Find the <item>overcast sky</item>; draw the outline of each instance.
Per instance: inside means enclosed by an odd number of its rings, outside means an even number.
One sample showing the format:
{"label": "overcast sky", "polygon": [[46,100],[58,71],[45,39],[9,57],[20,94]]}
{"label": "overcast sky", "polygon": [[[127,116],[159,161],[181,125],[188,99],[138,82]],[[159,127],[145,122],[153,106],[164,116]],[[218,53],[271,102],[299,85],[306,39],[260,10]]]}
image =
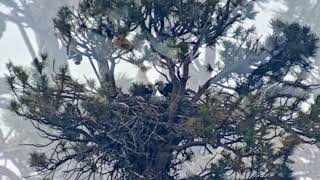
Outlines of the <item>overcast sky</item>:
{"label": "overcast sky", "polygon": [[[27,47],[24,42],[18,28],[15,24],[10,22],[6,22],[6,30],[0,39],[0,77],[3,76],[6,71],[6,67],[5,64],[10,60],[17,64],[26,65],[30,65],[32,58],[28,51]],[[255,24],[258,34],[266,36],[270,32],[270,28],[269,23],[274,14],[273,11],[281,9],[286,9],[279,3],[271,3],[264,9],[258,9],[260,12],[256,18],[257,19],[253,22],[248,23],[248,27],[251,24]],[[69,62],[70,67],[72,75],[78,78],[82,78],[85,73],[87,77],[89,73],[93,76],[92,70],[88,62],[82,62],[82,64],[78,66],[74,65],[70,60]],[[120,68],[122,72],[132,76],[133,78],[136,74],[137,70],[130,65],[126,64],[122,64]],[[37,46],[34,34],[32,29],[26,29],[29,38],[33,43],[34,49],[38,49]],[[153,81],[156,77],[152,71],[147,74]],[[6,0],[0,0],[0,12],[4,12],[8,10],[1,6],[1,1],[8,1]],[[1,119],[1,113],[0,116]]]}
{"label": "overcast sky", "polygon": [[[23,65],[29,65],[32,59],[29,53],[20,33],[16,25],[10,22],[7,22],[6,30],[3,35],[0,39],[0,76],[3,76],[4,72],[6,72],[6,68],[5,64],[10,60],[16,63]],[[255,21],[249,24],[253,23],[257,26],[257,33],[267,35],[269,32],[269,22],[273,15],[273,11],[280,8],[284,8],[278,3],[271,3],[267,8],[263,10],[259,9],[260,12],[257,17]],[[73,75],[79,78],[83,77],[83,74],[88,74],[88,73],[92,74],[92,71],[88,63],[84,62],[79,66],[75,66],[72,62],[68,61]],[[126,64],[121,66],[120,70],[134,77],[130,71],[134,71],[131,66]],[[36,50],[37,46],[32,29],[27,29],[28,36],[33,44]],[[8,10],[0,6],[0,11],[5,11]],[[152,71],[147,75],[152,76]]]}

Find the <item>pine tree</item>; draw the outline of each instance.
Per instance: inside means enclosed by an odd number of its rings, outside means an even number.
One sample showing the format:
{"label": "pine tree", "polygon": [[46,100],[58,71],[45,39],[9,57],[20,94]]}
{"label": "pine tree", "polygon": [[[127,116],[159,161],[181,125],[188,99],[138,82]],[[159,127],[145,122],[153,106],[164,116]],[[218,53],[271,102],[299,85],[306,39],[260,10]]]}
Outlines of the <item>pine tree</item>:
{"label": "pine tree", "polygon": [[[152,0],[85,0],[80,4],[79,9],[62,8],[55,20],[58,36],[68,48],[70,56],[77,64],[84,60],[90,60],[99,80],[98,86],[90,80],[84,85],[68,75],[67,67],[58,70],[52,79],[43,71],[49,57],[43,56],[34,60],[32,74],[18,66],[8,63],[9,73],[7,80],[17,99],[11,103],[11,109],[20,116],[30,119],[43,136],[52,142],[53,151],[48,153],[40,152],[31,154],[31,164],[38,172],[52,177],[56,171],[62,170],[68,178],[135,179],[163,179],[188,178],[180,171],[189,162],[195,161],[200,154],[196,154],[195,148],[201,147],[208,162],[199,165],[202,169],[189,179],[292,179],[291,162],[290,157],[294,149],[302,142],[312,144],[319,142],[320,134],[318,118],[314,111],[319,102],[312,105],[310,113],[302,111],[301,107],[309,98],[315,87],[304,82],[302,77],[309,73],[312,68],[312,58],[317,50],[316,44],[318,40],[308,27],[276,20],[272,22],[273,33],[263,42],[254,36],[254,28],[247,29],[242,27],[240,23],[249,18],[254,18],[254,1],[229,0],[225,1],[211,0],[198,1],[192,0],[172,0],[168,1]],[[152,85],[133,85],[130,95],[123,92],[116,85],[113,74],[119,60],[139,64],[148,61],[167,69],[168,75],[162,74],[173,86],[168,98],[162,98],[140,95]],[[224,48],[221,54],[224,61],[224,68],[200,87],[196,92],[189,91],[186,86],[189,78],[189,67],[192,62],[199,60],[200,48],[214,46],[218,43],[222,43]]]}
{"label": "pine tree", "polygon": [[[297,22],[301,24],[307,24],[311,29],[313,31],[319,36],[320,28],[320,24],[317,17],[320,15],[318,9],[320,5],[320,1],[318,0],[307,1],[301,0],[289,1],[291,0],[283,0],[280,2],[287,7],[277,11],[275,15],[281,19],[281,20],[291,22]],[[307,145],[302,145],[295,153],[295,157],[294,157],[297,161],[294,165],[294,169],[297,171],[307,173],[297,176],[297,178],[303,177],[306,175],[313,179],[319,179],[320,175],[318,171],[319,165],[319,161],[317,160],[320,156],[319,150],[317,146]],[[314,84],[319,83],[319,76],[320,58],[319,54],[313,58],[315,62],[314,66],[317,67],[313,71],[312,76],[310,79]],[[304,163],[306,162],[301,159],[308,161],[308,163]]]}
{"label": "pine tree", "polygon": [[[30,176],[34,173],[33,169],[29,167],[27,161],[28,153],[32,152],[31,147],[29,146],[21,146],[21,144],[29,144],[38,141],[39,143],[42,139],[32,132],[33,130],[32,125],[28,122],[21,122],[22,120],[12,112],[7,109],[10,101],[8,98],[10,91],[6,83],[5,78],[0,78],[0,84],[2,85],[0,89],[0,101],[1,117],[0,142],[1,142],[0,149],[1,154],[0,157],[3,161],[0,167],[0,177],[6,177],[12,179],[22,180],[22,176]],[[12,170],[9,165],[14,166],[18,171]],[[31,180],[35,180],[39,179],[39,177],[30,177]]]}

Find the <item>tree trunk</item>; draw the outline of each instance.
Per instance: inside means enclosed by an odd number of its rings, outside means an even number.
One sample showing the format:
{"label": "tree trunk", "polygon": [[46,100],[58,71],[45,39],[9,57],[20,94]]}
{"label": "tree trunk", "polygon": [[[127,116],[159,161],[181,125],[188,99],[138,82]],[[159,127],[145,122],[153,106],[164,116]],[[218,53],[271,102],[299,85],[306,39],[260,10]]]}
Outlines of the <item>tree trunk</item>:
{"label": "tree trunk", "polygon": [[[168,115],[168,118],[170,122],[175,122],[175,120],[179,106],[184,97],[186,89],[186,84],[187,80],[181,80],[179,84],[173,85],[175,86],[174,90],[172,93],[170,103]],[[175,90],[176,89],[177,87],[177,90]]]}
{"label": "tree trunk", "polygon": [[101,85],[105,92],[108,99],[116,96],[117,94],[115,81],[113,68],[110,68],[107,60],[99,60],[98,62],[99,68],[99,72],[101,76]]}

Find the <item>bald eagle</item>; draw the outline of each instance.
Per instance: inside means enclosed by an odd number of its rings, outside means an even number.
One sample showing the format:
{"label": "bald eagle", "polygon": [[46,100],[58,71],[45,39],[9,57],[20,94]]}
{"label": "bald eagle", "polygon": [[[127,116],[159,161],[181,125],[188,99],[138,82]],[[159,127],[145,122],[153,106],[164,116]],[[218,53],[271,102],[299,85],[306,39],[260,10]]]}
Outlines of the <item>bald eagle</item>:
{"label": "bald eagle", "polygon": [[[162,95],[166,97],[170,97],[171,94],[173,90],[173,84],[170,82],[164,83],[166,82],[160,81],[159,81],[155,83],[155,87],[159,92]],[[187,88],[184,95],[189,96],[195,93],[192,90],[188,89]]]}
{"label": "bald eagle", "polygon": [[165,83],[162,81],[158,81],[155,85],[156,89],[158,90],[160,94],[166,97],[169,97],[171,94],[173,90],[173,84],[171,82],[167,83]]}
{"label": "bald eagle", "polygon": [[155,96],[156,92],[156,90],[152,84],[147,84],[147,85],[140,83],[133,83],[133,84],[130,88],[129,90],[132,96],[136,96],[147,97]]}

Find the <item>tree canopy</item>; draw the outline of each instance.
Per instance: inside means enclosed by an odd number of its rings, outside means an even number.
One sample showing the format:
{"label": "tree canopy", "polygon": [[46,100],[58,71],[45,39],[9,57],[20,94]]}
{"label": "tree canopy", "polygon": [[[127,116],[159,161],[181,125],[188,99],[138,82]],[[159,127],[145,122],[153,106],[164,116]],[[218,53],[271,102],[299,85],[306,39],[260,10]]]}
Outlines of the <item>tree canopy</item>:
{"label": "tree canopy", "polygon": [[[271,22],[273,33],[265,40],[260,40],[254,33],[254,28],[246,28],[241,25],[247,19],[253,19],[256,13],[254,9],[255,0],[167,0],[83,0],[77,9],[62,8],[54,20],[58,36],[68,50],[69,57],[79,64],[84,60],[89,60],[100,84],[90,80],[85,83],[81,83],[69,76],[67,67],[57,68],[53,76],[49,78],[44,69],[49,56],[45,55],[33,60],[33,69],[28,71],[19,66],[8,63],[9,74],[7,80],[17,99],[11,103],[11,109],[20,116],[30,119],[34,125],[50,143],[42,146],[52,146],[53,150],[49,153],[37,152],[31,154],[30,163],[41,173],[53,178],[56,171],[63,171],[66,178],[89,179],[95,177],[106,179],[249,179],[267,178],[272,179],[291,179],[292,175],[290,155],[300,143],[316,144],[320,137],[318,110],[320,99],[311,95],[317,85],[307,84],[306,80],[313,66],[310,58],[316,55],[318,38],[307,26],[275,20]],[[116,84],[114,76],[118,63],[125,61],[145,69],[145,60],[152,64],[168,82],[148,85],[133,84],[129,93],[124,93]],[[189,68],[192,63],[200,60],[201,48],[219,45],[223,46],[221,57],[225,65],[215,73],[216,66],[202,65],[208,72],[208,80],[195,91],[188,89],[187,84],[190,77]],[[199,164],[200,170],[192,174],[183,172],[186,164],[195,160],[199,155],[205,157],[206,162]],[[161,90],[171,91],[160,97],[151,93],[162,85]],[[315,101],[306,112],[302,108],[311,98]],[[196,154],[195,148],[202,149],[203,154]]]}

